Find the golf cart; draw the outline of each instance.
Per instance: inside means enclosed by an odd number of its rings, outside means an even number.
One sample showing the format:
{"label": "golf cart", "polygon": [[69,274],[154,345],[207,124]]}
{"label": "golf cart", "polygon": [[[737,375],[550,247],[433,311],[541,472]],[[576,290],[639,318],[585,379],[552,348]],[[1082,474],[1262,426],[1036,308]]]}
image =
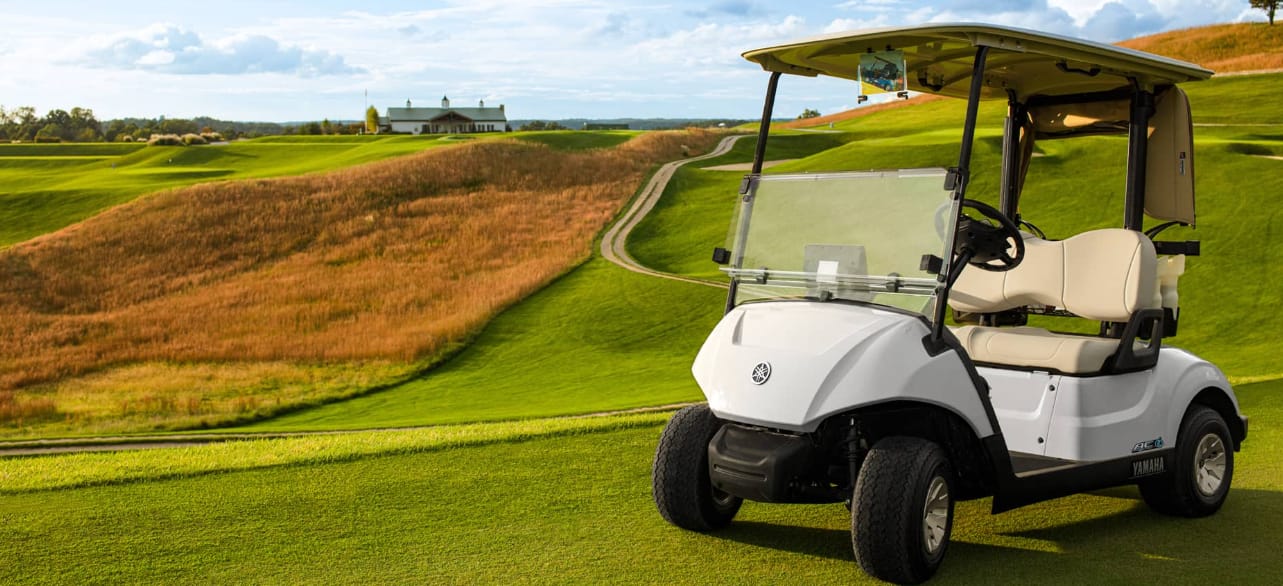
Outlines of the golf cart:
{"label": "golf cart", "polygon": [[[1225,377],[1213,364],[1165,343],[1175,336],[1180,315],[1177,283],[1187,257],[1200,253],[1197,241],[1157,241],[1162,229],[1195,223],[1192,133],[1188,101],[1177,83],[1207,79],[1212,73],[1198,66],[1113,46],[1005,27],[960,24],[892,28],[833,35],[744,53],[771,73],[753,166],[742,184],[729,247],[713,253],[731,280],[726,312],[696,357],[692,370],[708,401],[676,412],[662,434],[653,468],[653,496],[663,518],[684,529],[707,532],[730,524],[744,499],[776,503],[848,503],[855,559],[867,573],[885,580],[915,584],[932,577],[948,549],[955,502],[992,496],[992,513],[1085,491],[1134,483],[1152,510],[1190,518],[1215,513],[1225,501],[1248,424]],[[902,62],[909,90],[968,100],[956,167],[765,175],[761,173],[776,89],[782,74],[860,79],[860,62],[871,55]],[[1128,135],[1122,225],[1049,239],[1019,212],[1036,141],[1113,133]],[[1000,167],[971,168],[980,101],[1006,100]],[[983,174],[994,176],[996,207],[967,198],[969,184]],[[1028,325],[1034,323],[1089,323],[1094,334],[1064,333]]]}

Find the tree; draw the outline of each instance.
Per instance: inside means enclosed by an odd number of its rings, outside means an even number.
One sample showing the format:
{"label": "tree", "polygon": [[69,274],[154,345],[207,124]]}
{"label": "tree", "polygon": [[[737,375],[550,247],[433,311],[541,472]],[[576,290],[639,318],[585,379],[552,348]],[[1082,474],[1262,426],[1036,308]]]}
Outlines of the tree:
{"label": "tree", "polygon": [[333,127],[331,122],[326,117],[320,124],[320,134],[328,135],[333,133]]}
{"label": "tree", "polygon": [[798,116],[798,119],[805,119],[816,118],[821,116],[820,112],[816,110],[808,108],[804,110],[802,114]]}
{"label": "tree", "polygon": [[1250,5],[1252,8],[1264,10],[1266,12],[1270,25],[1273,26],[1276,11],[1280,4],[1280,0],[1250,0]]}
{"label": "tree", "polygon": [[371,134],[378,133],[378,110],[373,106],[369,106],[365,113],[365,132]]}

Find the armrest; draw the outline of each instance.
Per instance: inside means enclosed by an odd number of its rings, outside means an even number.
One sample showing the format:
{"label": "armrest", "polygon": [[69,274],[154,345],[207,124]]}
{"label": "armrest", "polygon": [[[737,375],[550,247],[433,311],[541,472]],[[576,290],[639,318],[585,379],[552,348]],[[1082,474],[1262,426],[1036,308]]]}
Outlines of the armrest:
{"label": "armrest", "polygon": [[[1104,371],[1114,373],[1129,372],[1152,368],[1157,362],[1164,330],[1165,312],[1161,309],[1146,309],[1135,312],[1127,323],[1120,338],[1118,350],[1106,362]],[[1135,345],[1143,330],[1149,337],[1148,344],[1138,350]]]}

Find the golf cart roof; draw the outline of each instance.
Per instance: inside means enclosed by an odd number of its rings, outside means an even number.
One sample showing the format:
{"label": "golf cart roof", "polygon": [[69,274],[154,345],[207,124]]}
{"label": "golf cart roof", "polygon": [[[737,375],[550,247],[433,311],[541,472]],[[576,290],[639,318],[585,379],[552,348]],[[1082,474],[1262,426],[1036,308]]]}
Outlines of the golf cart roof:
{"label": "golf cart roof", "polygon": [[904,52],[909,90],[966,99],[977,46],[990,46],[983,99],[1008,99],[1007,90],[1013,90],[1022,101],[1034,96],[1068,96],[1130,89],[1133,77],[1145,89],[1210,78],[1212,72],[1197,65],[1116,46],[1016,28],[960,23],[872,29],[826,35],[745,52],[743,57],[760,65],[767,71],[809,76],[824,75],[854,80],[859,78],[860,54],[892,50]]}

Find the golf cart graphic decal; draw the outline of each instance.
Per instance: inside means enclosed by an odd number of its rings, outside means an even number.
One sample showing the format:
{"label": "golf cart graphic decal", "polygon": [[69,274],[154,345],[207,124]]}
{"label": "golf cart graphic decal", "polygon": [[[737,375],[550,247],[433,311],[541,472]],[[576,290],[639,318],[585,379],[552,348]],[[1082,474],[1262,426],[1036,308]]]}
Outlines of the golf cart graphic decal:
{"label": "golf cart graphic decal", "polygon": [[1132,449],[1132,453],[1136,453],[1160,448],[1164,447],[1164,442],[1161,436],[1152,440],[1139,442],[1135,444]]}
{"label": "golf cart graphic decal", "polygon": [[1160,456],[1132,462],[1132,474],[1131,478],[1135,478],[1159,474],[1165,472],[1165,459]]}
{"label": "golf cart graphic decal", "polygon": [[755,366],[751,374],[751,379],[754,384],[761,385],[768,381],[771,375],[772,368],[769,362],[761,362]]}

